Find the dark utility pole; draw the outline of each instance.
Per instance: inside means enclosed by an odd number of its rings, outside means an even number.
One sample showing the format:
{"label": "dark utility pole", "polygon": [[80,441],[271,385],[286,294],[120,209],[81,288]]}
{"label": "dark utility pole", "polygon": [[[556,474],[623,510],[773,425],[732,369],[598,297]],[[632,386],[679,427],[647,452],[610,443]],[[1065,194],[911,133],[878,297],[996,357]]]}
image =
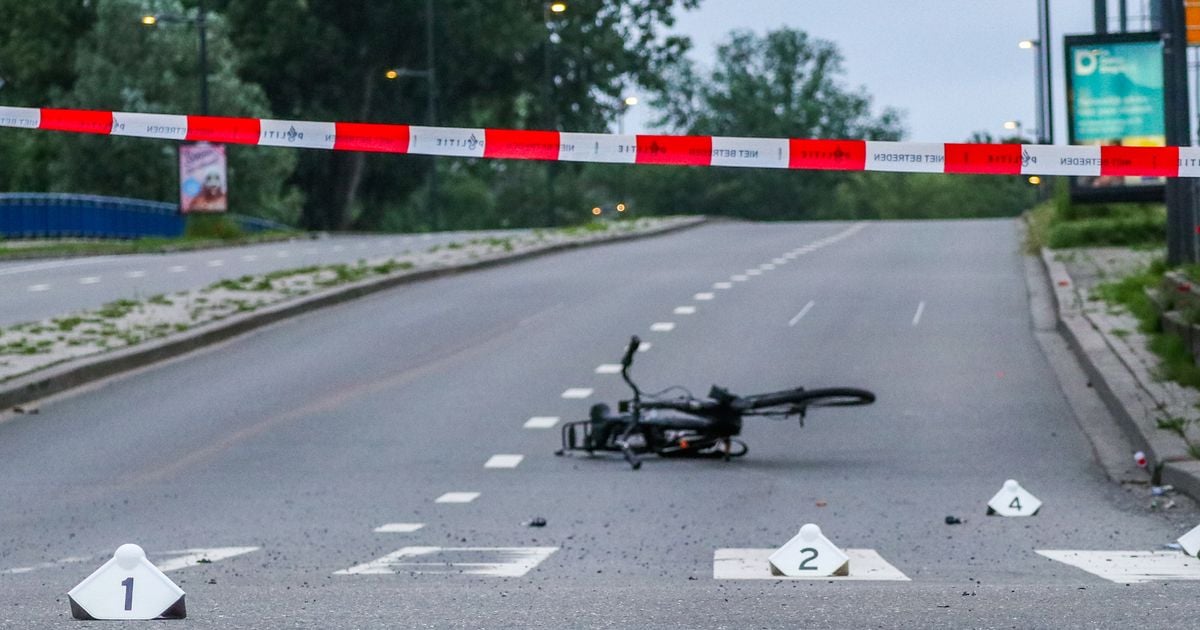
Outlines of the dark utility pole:
{"label": "dark utility pole", "polygon": [[1038,20],[1037,73],[1038,87],[1037,91],[1038,99],[1038,134],[1037,143],[1042,144],[1054,144],[1054,128],[1051,53],[1052,54],[1049,0],[1038,0]]}
{"label": "dark utility pole", "polygon": [[206,24],[207,12],[204,0],[198,0],[198,12],[196,22],[199,38],[199,63],[201,106],[201,115],[209,115],[208,77]]}
{"label": "dark utility pole", "polygon": [[[433,0],[426,0],[426,42],[428,91],[427,110],[428,124],[435,127],[438,121],[437,102],[438,88],[435,71],[434,16],[434,9]],[[438,168],[436,156],[430,156],[430,166],[428,188],[428,209],[435,230],[442,230],[444,227],[438,201]]]}
{"label": "dark utility pole", "polygon": [[[1161,15],[1164,46],[1164,82],[1166,142],[1167,146],[1190,146],[1190,117],[1188,91],[1186,22],[1183,0],[1162,0]],[[1174,177],[1166,180],[1167,232],[1167,264],[1174,265],[1197,262],[1197,248],[1195,190],[1191,179]]]}
{"label": "dark utility pole", "polygon": [[1108,31],[1107,24],[1108,20],[1107,11],[1107,0],[1094,0],[1094,32],[1097,34],[1106,34]]}

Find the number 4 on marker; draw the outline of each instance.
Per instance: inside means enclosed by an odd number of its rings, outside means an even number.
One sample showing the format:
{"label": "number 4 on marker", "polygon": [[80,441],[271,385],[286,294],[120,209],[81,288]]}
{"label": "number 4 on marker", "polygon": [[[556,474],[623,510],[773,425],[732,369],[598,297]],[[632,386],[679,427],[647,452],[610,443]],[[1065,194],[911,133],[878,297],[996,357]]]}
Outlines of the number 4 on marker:
{"label": "number 4 on marker", "polygon": [[132,610],[134,577],[129,577],[120,583],[125,589],[125,593],[124,610],[128,611]]}
{"label": "number 4 on marker", "polygon": [[1021,510],[1021,506],[1019,501],[1019,497],[1014,497],[1012,501],[1010,502],[1009,507],[1017,510]]}

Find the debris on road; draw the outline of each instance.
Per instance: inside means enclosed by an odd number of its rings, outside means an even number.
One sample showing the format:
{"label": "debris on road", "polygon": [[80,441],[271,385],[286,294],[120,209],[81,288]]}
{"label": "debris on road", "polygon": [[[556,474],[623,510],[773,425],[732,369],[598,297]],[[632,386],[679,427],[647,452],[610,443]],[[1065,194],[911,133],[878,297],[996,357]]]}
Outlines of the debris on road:
{"label": "debris on road", "polygon": [[945,517],[945,524],[950,525],[956,525],[963,524],[963,520],[953,515],[949,515]]}
{"label": "debris on road", "polygon": [[532,527],[546,527],[547,523],[546,519],[541,517],[535,517],[530,521],[526,523],[527,526]]}

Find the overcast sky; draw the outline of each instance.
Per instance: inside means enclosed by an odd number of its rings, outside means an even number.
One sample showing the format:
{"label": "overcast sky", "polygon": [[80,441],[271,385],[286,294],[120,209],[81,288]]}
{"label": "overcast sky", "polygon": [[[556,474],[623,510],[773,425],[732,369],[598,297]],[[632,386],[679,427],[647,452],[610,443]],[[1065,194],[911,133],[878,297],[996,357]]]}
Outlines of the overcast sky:
{"label": "overcast sky", "polygon": [[[975,131],[987,131],[995,137],[1006,133],[1002,124],[1007,120],[1021,120],[1032,137],[1035,118],[1035,52],[1018,48],[1018,41],[1037,38],[1036,0],[703,0],[700,9],[680,14],[675,30],[691,37],[694,43],[693,59],[711,67],[717,46],[731,29],[749,29],[759,34],[785,26],[801,29],[817,37],[835,42],[845,56],[844,81],[852,86],[865,86],[877,106],[891,106],[903,111],[908,140],[936,142],[963,141]],[[1066,144],[1062,35],[1093,32],[1092,0],[1051,0],[1052,58],[1054,77],[1055,136],[1057,143]],[[644,109],[630,112],[626,130],[642,131],[649,113]],[[1130,16],[1143,16],[1145,0],[1129,0]],[[1110,0],[1111,30],[1117,29],[1117,0]]]}

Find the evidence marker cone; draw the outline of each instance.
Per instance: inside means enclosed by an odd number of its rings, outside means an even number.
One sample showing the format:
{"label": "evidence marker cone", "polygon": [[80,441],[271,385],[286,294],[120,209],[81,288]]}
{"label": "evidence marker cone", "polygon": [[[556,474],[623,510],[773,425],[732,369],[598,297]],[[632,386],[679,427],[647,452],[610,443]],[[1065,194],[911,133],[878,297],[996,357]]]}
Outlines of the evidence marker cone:
{"label": "evidence marker cone", "polygon": [[1014,480],[1009,478],[1004,484],[1002,488],[988,503],[987,515],[996,515],[1010,517],[1036,515],[1043,503]]}
{"label": "evidence marker cone", "polygon": [[1179,538],[1178,542],[1185,554],[1192,557],[1196,557],[1200,558],[1200,526],[1197,526]]}
{"label": "evidence marker cone", "polygon": [[824,536],[817,525],[809,523],[802,526],[798,534],[768,557],[772,575],[791,577],[812,577],[849,576],[849,557]]}
{"label": "evidence marker cone", "polygon": [[73,618],[85,620],[125,620],[184,619],[186,615],[184,592],[146,558],[144,550],[136,544],[124,544],[119,547],[111,559],[68,592]]}

